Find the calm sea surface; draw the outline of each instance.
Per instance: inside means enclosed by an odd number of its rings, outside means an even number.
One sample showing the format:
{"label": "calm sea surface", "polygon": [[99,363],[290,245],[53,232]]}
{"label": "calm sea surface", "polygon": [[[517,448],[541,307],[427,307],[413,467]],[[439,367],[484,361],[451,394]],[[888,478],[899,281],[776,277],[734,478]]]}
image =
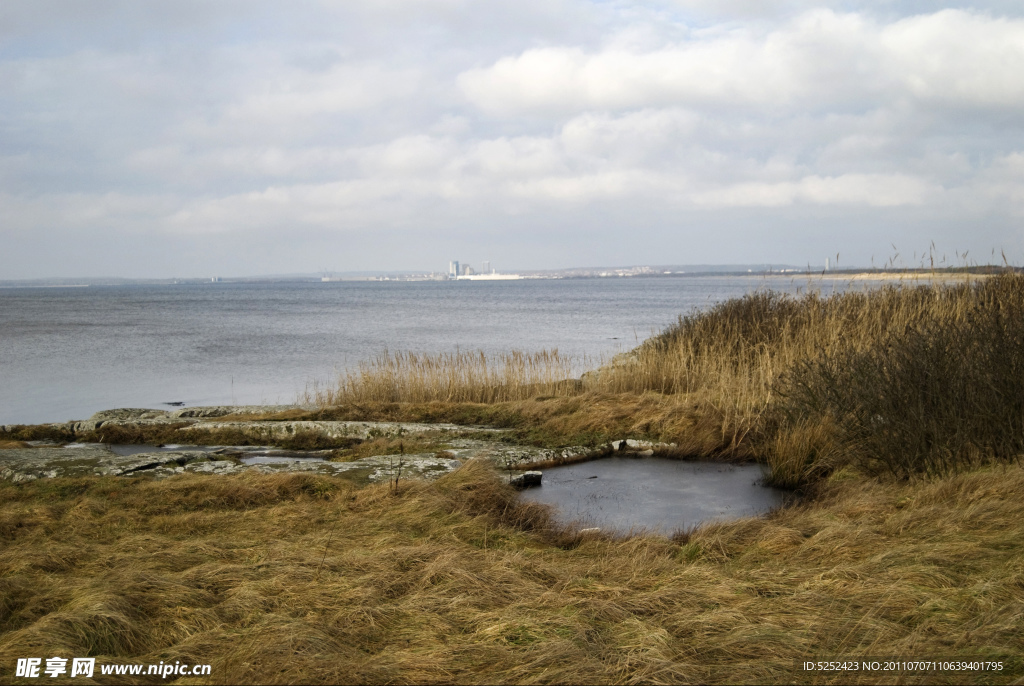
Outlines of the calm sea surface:
{"label": "calm sea surface", "polygon": [[[598,358],[628,349],[695,309],[767,286],[764,277],[687,277],[501,281],[495,282],[360,282],[178,285],[65,288],[0,289],[0,424],[61,421],[86,418],[98,410],[119,407],[167,408],[163,403],[182,402],[186,405],[292,403],[312,379],[329,380],[339,368],[352,367],[382,351],[440,352],[479,349],[485,351],[558,349],[562,353]],[[771,278],[772,289],[790,292],[807,289],[807,279]]]}

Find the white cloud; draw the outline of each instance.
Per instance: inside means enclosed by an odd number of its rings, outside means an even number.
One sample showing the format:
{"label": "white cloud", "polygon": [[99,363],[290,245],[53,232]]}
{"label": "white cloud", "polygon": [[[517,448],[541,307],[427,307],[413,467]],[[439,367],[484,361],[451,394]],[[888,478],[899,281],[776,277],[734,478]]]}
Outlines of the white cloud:
{"label": "white cloud", "polygon": [[[131,236],[163,237],[173,254],[176,236],[264,241],[270,255],[304,244],[300,236],[332,236],[345,245],[361,239],[367,267],[388,259],[392,248],[373,239],[384,231],[422,259],[472,237],[504,232],[502,241],[565,263],[576,259],[570,248],[584,231],[595,256],[607,245],[635,244],[639,261],[672,261],[665,251],[639,258],[650,237],[689,249],[695,243],[679,226],[713,227],[706,245],[734,241],[753,258],[784,244],[800,251],[838,240],[845,254],[867,256],[906,235],[993,236],[1016,242],[1024,206],[1024,20],[978,9],[933,9],[915,1],[647,0],[642,2],[403,0],[367,4],[300,2],[293,13],[256,1],[215,12],[201,3],[150,11],[134,3],[108,2],[96,21],[37,11],[0,9],[0,48],[0,231],[22,237],[19,247],[80,241],[86,251]],[[846,222],[843,235],[827,235],[819,228]],[[625,259],[609,247],[605,264]],[[132,36],[114,36],[118,20]],[[27,254],[9,261],[32,264]]]}
{"label": "white cloud", "polygon": [[688,40],[655,50],[636,52],[614,47],[592,52],[570,47],[536,48],[460,74],[459,84],[468,99],[489,114],[506,115],[534,111],[555,113],[591,110],[616,110],[668,105],[788,108],[863,106],[867,102],[903,97],[954,102],[969,108],[997,104],[1024,107],[1024,20],[997,19],[953,9],[879,25],[859,14],[838,14],[829,10],[813,10],[768,31],[745,29],[715,29],[693,33]]}
{"label": "white cloud", "polygon": [[249,124],[257,122],[273,125],[284,125],[297,119],[318,115],[368,111],[389,101],[406,100],[415,93],[422,76],[414,69],[395,70],[383,68],[379,63],[336,65],[324,71],[312,72],[299,69],[279,69],[252,84],[252,89],[239,101],[225,108],[224,117],[229,123],[242,122]]}
{"label": "white cloud", "polygon": [[849,174],[837,177],[808,176],[794,182],[774,183],[748,183],[734,185],[694,194],[693,199],[696,205],[718,207],[781,207],[799,203],[823,205],[857,205],[873,207],[888,207],[923,204],[930,196],[934,197],[941,189],[932,188],[924,180],[904,175],[882,175]]}
{"label": "white cloud", "polygon": [[[981,197],[996,203],[1005,204],[1016,218],[1024,217],[1024,151],[1017,151],[996,159],[987,169],[981,171],[970,185],[970,195],[968,202],[977,203]],[[1024,240],[1024,231],[1018,229],[1017,234],[1018,240]],[[989,203],[980,203],[984,206]]]}
{"label": "white cloud", "polygon": [[490,114],[506,115],[533,110],[555,113],[595,109],[625,109],[676,104],[687,105],[724,101],[754,103],[775,99],[784,101],[793,97],[795,85],[788,74],[775,69],[762,48],[741,38],[725,38],[713,43],[671,48],[647,53],[635,53],[616,48],[589,55],[578,48],[543,48],[530,50],[517,57],[505,57],[489,68],[471,70],[459,75],[459,84],[469,100]]}
{"label": "white cloud", "polygon": [[946,101],[969,107],[996,105],[1010,106],[1024,110],[1024,21],[978,15],[956,10],[946,10],[933,14],[908,18],[885,27],[878,36],[884,61],[882,66],[891,73],[891,77],[916,98],[927,101]]}
{"label": "white cloud", "polygon": [[696,112],[674,108],[655,109],[650,108],[615,116],[608,113],[585,113],[569,120],[562,127],[558,139],[565,153],[578,161],[598,165],[609,163],[661,166],[676,157],[681,147],[692,153],[695,139],[705,122]]}
{"label": "white cloud", "polygon": [[400,138],[370,150],[362,150],[360,156],[364,169],[378,174],[408,176],[423,173],[432,174],[450,160],[454,152],[454,145],[449,139],[433,137],[424,134]]}
{"label": "white cloud", "polygon": [[48,234],[57,232],[65,235],[66,239],[86,250],[90,247],[89,238],[100,226],[104,230],[128,235],[146,234],[152,231],[154,221],[174,211],[182,200],[169,195],[149,195],[109,192],[100,194],[78,193],[51,193],[29,196],[0,192],[0,232],[12,236],[16,234]]}

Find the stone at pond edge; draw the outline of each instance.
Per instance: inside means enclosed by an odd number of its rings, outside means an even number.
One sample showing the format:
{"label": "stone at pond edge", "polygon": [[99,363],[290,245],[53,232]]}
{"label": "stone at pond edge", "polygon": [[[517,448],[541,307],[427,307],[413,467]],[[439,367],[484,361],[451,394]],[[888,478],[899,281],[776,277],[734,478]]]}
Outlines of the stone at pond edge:
{"label": "stone at pond edge", "polygon": [[510,480],[510,484],[515,488],[522,489],[541,485],[542,477],[543,473],[540,471],[527,471],[514,477]]}
{"label": "stone at pond edge", "polygon": [[621,440],[615,440],[610,443],[611,450],[618,452],[635,452],[641,456],[650,456],[654,454],[655,449],[666,450],[674,450],[678,445],[674,443],[654,443],[647,441],[632,439],[623,439]]}

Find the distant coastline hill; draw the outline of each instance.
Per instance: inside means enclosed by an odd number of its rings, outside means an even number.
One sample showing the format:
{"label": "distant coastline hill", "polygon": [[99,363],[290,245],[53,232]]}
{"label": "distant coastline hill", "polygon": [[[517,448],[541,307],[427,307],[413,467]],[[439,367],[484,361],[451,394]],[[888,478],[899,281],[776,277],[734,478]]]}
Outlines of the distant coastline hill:
{"label": "distant coastline hill", "polygon": [[[880,268],[849,267],[828,269],[823,265],[766,264],[734,264],[644,265],[601,267],[583,267],[545,270],[513,269],[503,273],[537,279],[633,277],[793,274],[819,274],[826,272],[835,277],[859,274],[990,274],[1010,271],[1024,274],[1024,268],[1000,265],[978,265],[948,268]],[[0,288],[21,288],[156,285],[196,285],[205,284],[215,287],[220,284],[233,283],[301,283],[347,281],[417,281],[444,280],[448,278],[445,272],[384,271],[348,271],[223,277],[219,276],[181,278],[55,277],[32,279],[0,280]]]}

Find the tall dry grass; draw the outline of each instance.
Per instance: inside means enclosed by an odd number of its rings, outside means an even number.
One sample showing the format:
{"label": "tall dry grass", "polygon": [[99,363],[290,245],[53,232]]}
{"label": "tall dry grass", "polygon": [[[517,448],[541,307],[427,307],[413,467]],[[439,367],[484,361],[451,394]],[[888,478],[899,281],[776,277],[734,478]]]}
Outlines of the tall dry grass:
{"label": "tall dry grass", "polygon": [[1006,277],[1013,286],[993,299],[988,283],[911,286],[887,284],[873,291],[839,293],[824,297],[813,291],[799,298],[766,290],[723,302],[706,311],[680,317],[678,323],[597,372],[591,384],[607,392],[699,394],[743,417],[756,415],[775,398],[779,378],[800,363],[838,349],[864,350],[885,339],[891,331],[901,331],[922,323],[961,320],[983,301],[994,302],[1016,290],[1024,289],[1024,277]]}
{"label": "tall dry grass", "polygon": [[513,351],[487,356],[483,351],[430,354],[385,351],[372,360],[360,364],[357,369],[343,371],[332,385],[315,383],[306,390],[303,399],[306,403],[327,406],[345,403],[388,402],[440,402],[493,403],[521,400],[540,395],[568,395],[577,393],[579,384],[571,378],[580,362],[555,350],[532,353]]}
{"label": "tall dry grass", "polygon": [[811,293],[797,299],[766,291],[723,303],[710,310],[681,319],[677,326],[649,340],[623,360],[600,371],[600,382],[609,390],[698,396],[737,426],[735,431],[749,437],[753,452],[771,465],[773,483],[792,486],[808,482],[845,463],[898,476],[943,473],[993,459],[1014,459],[1024,451],[1024,276],[1008,273],[991,278],[952,285],[889,285],[869,292],[847,292],[825,297]]}
{"label": "tall dry grass", "polygon": [[878,683],[876,672],[821,679],[794,671],[795,661],[808,658],[990,658],[1007,663],[1002,673],[949,672],[899,680],[908,683],[1015,683],[1024,676],[1020,619],[1024,611],[1024,565],[1018,544],[1024,534],[1024,468],[993,468],[924,483],[846,482],[824,490],[816,501],[759,518],[709,525],[676,537],[586,538],[551,527],[541,506],[523,506],[489,467],[473,462],[434,483],[409,483],[395,493],[384,484],[360,488],[344,480],[301,474],[217,476],[185,475],[158,482],[111,477],[0,483],[0,681],[11,683],[17,657],[95,656],[98,663],[211,663],[210,678],[179,678],[180,683]]}
{"label": "tall dry grass", "polygon": [[1011,273],[953,284],[888,284],[874,290],[794,297],[770,291],[756,292],[680,318],[677,324],[574,381],[570,377],[579,363],[553,352],[511,353],[491,359],[479,352],[440,355],[386,354],[341,377],[335,386],[314,389],[306,398],[323,406],[362,403],[480,403],[503,406],[509,422],[543,424],[551,437],[589,435],[594,441],[618,438],[623,430],[678,444],[695,456],[755,457],[770,463],[774,484],[794,486],[817,479],[855,456],[865,468],[897,474],[933,473],[994,458],[1005,459],[1024,451],[1024,392],[1024,276]]}
{"label": "tall dry grass", "polygon": [[1016,460],[1024,451],[1024,278],[1000,277],[974,286],[904,294],[908,301],[920,296],[921,312],[909,321],[898,321],[873,339],[840,345],[797,363],[779,385],[785,396],[778,405],[784,417],[780,430],[786,430],[794,420],[830,426],[832,438],[843,446],[846,459],[871,472],[887,472],[902,478],[917,474],[941,474],[993,460]]}

